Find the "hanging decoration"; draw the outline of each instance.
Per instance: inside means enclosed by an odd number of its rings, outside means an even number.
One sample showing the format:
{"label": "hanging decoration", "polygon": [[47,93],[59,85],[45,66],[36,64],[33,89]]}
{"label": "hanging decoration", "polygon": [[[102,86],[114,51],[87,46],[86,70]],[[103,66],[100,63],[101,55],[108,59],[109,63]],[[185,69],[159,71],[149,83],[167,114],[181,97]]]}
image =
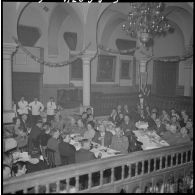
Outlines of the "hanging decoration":
{"label": "hanging decoration", "polygon": [[77,54],[73,55],[73,58],[70,60],[60,62],[56,63],[44,61],[44,60],[37,57],[29,51],[16,39],[18,38],[12,37],[14,41],[15,41],[18,46],[19,47],[30,57],[35,61],[46,66],[50,67],[54,67],[54,68],[58,67],[62,67],[66,66],[70,64],[76,60],[83,55],[84,55],[85,51],[88,49],[91,44],[91,42],[80,52]]}

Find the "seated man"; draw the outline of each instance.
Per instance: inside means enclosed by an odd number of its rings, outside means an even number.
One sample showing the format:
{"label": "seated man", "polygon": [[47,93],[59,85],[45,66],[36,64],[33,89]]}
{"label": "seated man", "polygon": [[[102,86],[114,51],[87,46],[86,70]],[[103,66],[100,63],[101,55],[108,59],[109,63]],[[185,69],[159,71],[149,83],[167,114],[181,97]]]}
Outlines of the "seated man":
{"label": "seated man", "polygon": [[112,140],[110,147],[111,148],[115,150],[119,151],[123,154],[128,154],[128,148],[129,144],[128,139],[126,136],[123,136],[123,131],[119,128],[121,127],[118,127],[115,129],[116,133],[117,134],[113,135]]}
{"label": "seated man", "polygon": [[156,122],[157,116],[156,112],[152,112],[151,116],[148,120],[148,129],[155,130],[159,129],[158,128]]}
{"label": "seated man", "polygon": [[103,124],[101,124],[98,128],[98,129],[95,133],[95,135],[93,139],[91,139],[95,142],[100,144],[101,145],[108,147],[110,147],[112,140],[112,136],[113,136],[111,132],[105,130],[105,128]]}
{"label": "seated man", "polygon": [[67,165],[70,164],[75,163],[75,156],[76,150],[74,146],[69,143],[70,141],[70,135],[68,134],[63,133],[62,135],[63,139],[63,142],[60,142],[59,145],[59,152],[61,157],[61,161],[63,165]]}
{"label": "seated man", "polygon": [[90,149],[90,143],[89,141],[85,141],[85,140],[81,142],[81,146],[80,150],[76,151],[75,159],[76,163],[80,163],[85,162],[92,160],[95,160],[96,158],[93,152],[89,151]]}

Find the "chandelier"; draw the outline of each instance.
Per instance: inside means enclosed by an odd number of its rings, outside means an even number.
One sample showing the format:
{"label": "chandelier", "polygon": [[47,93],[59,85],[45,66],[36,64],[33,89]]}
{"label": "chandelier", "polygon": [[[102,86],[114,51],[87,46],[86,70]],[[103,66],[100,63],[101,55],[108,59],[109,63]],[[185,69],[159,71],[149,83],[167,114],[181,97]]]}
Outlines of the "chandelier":
{"label": "chandelier", "polygon": [[152,38],[158,34],[164,34],[170,30],[171,26],[166,18],[162,13],[163,12],[165,7],[163,2],[159,2],[161,3],[150,2],[146,2],[148,3],[142,2],[144,3],[130,3],[130,7],[131,9],[128,15],[128,24],[124,24],[122,25],[122,29],[129,35],[133,38],[139,38],[142,43],[146,43]]}

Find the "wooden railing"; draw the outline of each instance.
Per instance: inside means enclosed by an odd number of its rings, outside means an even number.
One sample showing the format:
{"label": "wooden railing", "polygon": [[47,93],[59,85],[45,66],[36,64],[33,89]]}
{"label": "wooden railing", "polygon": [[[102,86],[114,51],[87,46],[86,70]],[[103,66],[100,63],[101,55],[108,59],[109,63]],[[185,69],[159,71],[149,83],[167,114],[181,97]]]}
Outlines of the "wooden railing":
{"label": "wooden railing", "polygon": [[[137,187],[139,187],[143,193],[145,188],[150,182],[154,193],[155,191],[154,186],[161,181],[165,184],[170,177],[170,176],[174,176],[174,180],[178,181],[179,177],[183,179],[190,171],[193,171],[193,148],[192,144],[184,144],[182,145],[174,146],[151,150],[135,152],[127,155],[118,156],[109,158],[90,161],[85,163],[68,165],[50,169],[31,174],[27,174],[21,177],[11,179],[3,182],[3,193],[13,193],[20,192],[27,193],[29,189],[32,192],[39,193],[41,189],[44,193],[55,192],[60,192],[63,188],[63,183],[67,193],[72,185],[74,186],[77,192],[94,192],[119,192],[123,189],[130,194]],[[85,181],[83,186],[81,185],[82,181]],[[69,182],[74,180],[73,184]],[[85,180],[81,179],[85,177]]]}
{"label": "wooden railing", "polygon": [[[96,116],[107,115],[109,115],[114,107],[115,107],[119,104],[123,105],[126,104],[128,105],[130,109],[135,108],[138,101],[138,95],[137,93],[127,94],[111,94],[95,93],[91,95],[91,105],[94,109],[95,113]],[[174,108],[180,112],[183,108],[191,114],[193,113],[193,98],[191,97],[177,96],[173,97],[169,97],[165,96],[165,97],[155,95],[151,95],[151,96],[149,100],[150,107],[157,107],[160,112],[163,108],[168,110],[172,108]]]}

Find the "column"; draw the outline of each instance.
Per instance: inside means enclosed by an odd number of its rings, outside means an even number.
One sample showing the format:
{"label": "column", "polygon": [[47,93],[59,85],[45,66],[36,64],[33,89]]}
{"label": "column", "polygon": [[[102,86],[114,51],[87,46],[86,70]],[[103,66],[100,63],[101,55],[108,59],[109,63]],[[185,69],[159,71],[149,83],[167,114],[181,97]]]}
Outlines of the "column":
{"label": "column", "polygon": [[3,46],[3,121],[4,123],[8,122],[12,122],[13,111],[12,110],[12,56],[16,49],[16,45],[14,44],[8,43],[4,43]]}
{"label": "column", "polygon": [[192,58],[187,59],[184,63],[184,73],[185,77],[184,84],[184,96],[190,96],[191,94],[191,78],[192,64],[193,62]]}
{"label": "column", "polygon": [[82,58],[83,62],[83,107],[89,107],[90,105],[90,81],[91,83],[90,78],[91,75],[90,70],[90,61],[93,56],[94,58],[95,52],[90,51],[86,51]]}

